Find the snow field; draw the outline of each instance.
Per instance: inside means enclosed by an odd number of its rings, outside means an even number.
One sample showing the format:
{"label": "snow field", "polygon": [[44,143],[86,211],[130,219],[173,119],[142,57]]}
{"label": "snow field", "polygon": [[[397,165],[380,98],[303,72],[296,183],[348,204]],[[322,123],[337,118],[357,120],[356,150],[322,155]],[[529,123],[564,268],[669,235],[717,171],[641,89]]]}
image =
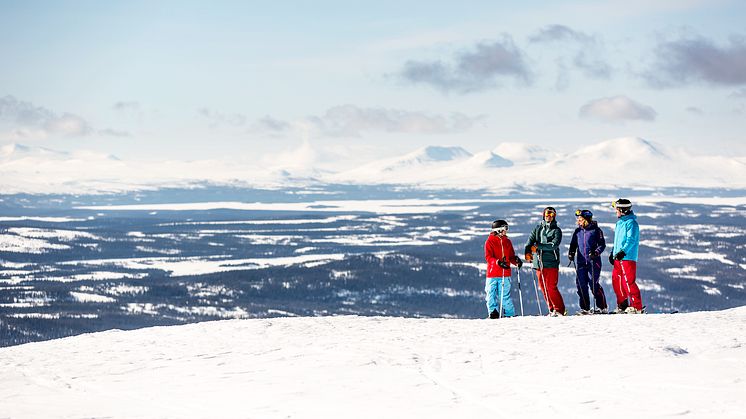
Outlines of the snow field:
{"label": "snow field", "polygon": [[451,417],[655,417],[674,416],[718,418],[741,417],[746,408],[746,307],[724,311],[668,315],[577,316],[562,318],[528,317],[498,320],[466,320],[363,317],[359,316],[233,320],[127,331],[111,331],[0,349],[0,413],[14,418],[41,417],[201,418],[206,417],[316,418]]}

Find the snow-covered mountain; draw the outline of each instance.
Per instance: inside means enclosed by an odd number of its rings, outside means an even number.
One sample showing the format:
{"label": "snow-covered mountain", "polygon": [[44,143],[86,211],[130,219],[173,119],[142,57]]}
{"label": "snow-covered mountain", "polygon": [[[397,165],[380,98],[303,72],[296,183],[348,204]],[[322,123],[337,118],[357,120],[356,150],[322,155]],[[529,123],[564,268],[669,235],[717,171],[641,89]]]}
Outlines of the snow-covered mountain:
{"label": "snow-covered mountain", "polygon": [[467,165],[472,167],[493,168],[509,167],[514,165],[514,162],[501,156],[492,151],[486,151],[478,153],[471,157],[467,163]]}
{"label": "snow-covered mountain", "polygon": [[265,418],[500,417],[658,417],[737,418],[746,410],[746,334],[746,307],[724,311],[681,314],[549,317],[521,317],[498,320],[466,320],[364,317],[352,316],[232,320],[127,331],[110,331],[0,349],[0,413],[15,418],[71,417],[158,418],[257,417]]}
{"label": "snow-covered mountain", "polygon": [[8,144],[0,147],[0,193],[93,193],[156,189],[164,187],[188,187],[194,183],[211,182],[240,185],[267,186],[279,185],[288,179],[288,172],[278,169],[273,170],[238,162],[227,162],[211,160],[185,161],[172,160],[143,162],[122,160],[113,155],[83,150],[67,152],[16,144]]}
{"label": "snow-covered mountain", "polygon": [[497,147],[492,150],[492,152],[516,164],[541,164],[559,157],[561,154],[536,145],[514,142],[502,142]]}
{"label": "snow-covered mountain", "polygon": [[332,175],[328,178],[335,182],[366,183],[401,183],[402,178],[414,183],[425,180],[431,179],[451,167],[472,157],[471,153],[460,147],[449,147],[427,146],[401,156],[374,161],[353,169]]}
{"label": "snow-covered mountain", "polygon": [[91,193],[187,186],[200,183],[254,187],[276,187],[316,183],[377,184],[401,184],[435,188],[483,189],[504,190],[518,185],[522,187],[544,184],[581,188],[648,187],[711,187],[746,188],[746,163],[743,157],[693,155],[683,150],[667,148],[646,139],[630,137],[604,141],[564,154],[533,145],[517,143],[501,143],[493,149],[472,154],[461,147],[424,147],[406,154],[369,162],[347,170],[336,169],[333,161],[319,161],[328,154],[317,152],[308,143],[304,146],[302,156],[287,156],[258,164],[241,161],[217,161],[213,160],[145,162],[124,161],[110,155],[88,152],[58,152],[50,149],[11,144],[0,147],[0,193],[34,192],[39,193]]}
{"label": "snow-covered mountain", "polygon": [[559,183],[581,185],[624,185],[641,187],[650,186],[681,186],[702,187],[743,185],[745,182],[736,179],[746,174],[746,165],[734,159],[715,156],[693,156],[681,150],[672,150],[663,146],[641,138],[628,137],[604,141],[581,149],[570,154],[547,163],[540,171],[557,179]]}

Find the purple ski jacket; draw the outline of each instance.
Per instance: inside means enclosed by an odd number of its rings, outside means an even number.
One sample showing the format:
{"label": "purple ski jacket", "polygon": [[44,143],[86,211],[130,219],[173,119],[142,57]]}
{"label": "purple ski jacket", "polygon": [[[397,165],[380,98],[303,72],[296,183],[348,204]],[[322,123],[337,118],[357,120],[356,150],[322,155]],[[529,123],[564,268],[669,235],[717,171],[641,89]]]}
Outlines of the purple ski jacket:
{"label": "purple ski jacket", "polygon": [[605,249],[606,245],[603,233],[596,221],[591,221],[585,228],[579,227],[575,229],[570,243],[569,254],[576,254],[576,261],[578,266],[585,266],[589,264],[591,260],[589,256],[594,251],[596,255],[593,259],[598,265],[600,262],[600,255]]}

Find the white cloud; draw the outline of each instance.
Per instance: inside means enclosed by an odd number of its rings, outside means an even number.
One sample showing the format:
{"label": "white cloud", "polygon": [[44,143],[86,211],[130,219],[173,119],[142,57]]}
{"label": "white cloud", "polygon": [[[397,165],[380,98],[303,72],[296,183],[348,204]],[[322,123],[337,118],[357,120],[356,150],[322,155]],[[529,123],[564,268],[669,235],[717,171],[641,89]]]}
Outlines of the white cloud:
{"label": "white cloud", "polygon": [[3,137],[15,136],[30,139],[43,139],[54,136],[85,136],[90,134],[94,131],[87,121],[76,115],[69,113],[58,114],[48,109],[33,104],[29,102],[21,101],[10,95],[0,98],[0,121],[10,127],[10,133],[5,133]]}
{"label": "white cloud", "polygon": [[140,103],[136,101],[118,101],[113,105],[113,109],[117,111],[139,111],[141,107]]}
{"label": "white cloud", "polygon": [[637,102],[625,96],[615,96],[596,99],[589,102],[580,108],[579,113],[581,117],[596,119],[608,122],[617,122],[627,120],[636,120],[653,121],[657,116],[657,112],[651,107]]}
{"label": "white cloud", "polygon": [[82,118],[78,116],[66,113],[59,117],[54,118],[50,120],[45,124],[45,128],[50,132],[70,136],[84,136],[91,133],[92,129],[88,123]]}
{"label": "white cloud", "polygon": [[516,46],[510,35],[504,34],[501,39],[491,42],[484,42],[476,44],[471,50],[461,52],[453,58],[453,64],[445,63],[441,60],[429,61],[410,60],[405,63],[404,67],[400,72],[400,77],[407,82],[428,84],[441,91],[465,93],[496,88],[500,86],[500,80],[511,79],[519,84],[531,84],[533,80],[533,75],[524,52]]}
{"label": "white cloud", "polygon": [[603,58],[604,52],[604,45],[600,37],[587,34],[563,25],[554,24],[543,27],[536,33],[529,38],[529,42],[536,45],[547,44],[553,48],[553,52],[558,54],[557,62],[558,72],[556,86],[561,89],[566,88],[569,84],[569,74],[571,68],[578,70],[586,77],[594,79],[610,79],[612,72],[612,66]]}
{"label": "white cloud", "polygon": [[131,135],[129,132],[121,130],[117,130],[109,128],[101,130],[97,131],[101,135],[115,137],[130,137]]}
{"label": "white cloud", "polygon": [[714,41],[698,35],[689,35],[673,41],[660,42],[656,49],[656,59],[653,65],[643,74],[643,78],[651,85],[655,87],[668,87],[682,85],[692,82],[703,82],[715,85],[731,86],[746,85],[746,39],[742,36],[732,36],[728,45],[717,45]]}
{"label": "white cloud", "polygon": [[746,87],[744,87],[730,94],[729,97],[739,99],[746,98]]}
{"label": "white cloud", "polygon": [[447,115],[388,108],[364,107],[347,104],[331,107],[322,115],[315,115],[293,121],[288,121],[266,116],[249,124],[249,116],[238,114],[225,114],[204,108],[199,110],[200,114],[208,120],[212,128],[224,125],[246,128],[251,132],[276,137],[301,131],[324,137],[358,137],[368,132],[423,134],[448,134],[466,132],[485,117],[481,116],[474,117],[455,112]]}
{"label": "white cloud", "polygon": [[202,108],[198,110],[198,114],[208,120],[211,128],[217,128],[225,125],[237,127],[242,127],[247,125],[248,117],[245,115],[237,113],[227,114],[207,108]]}

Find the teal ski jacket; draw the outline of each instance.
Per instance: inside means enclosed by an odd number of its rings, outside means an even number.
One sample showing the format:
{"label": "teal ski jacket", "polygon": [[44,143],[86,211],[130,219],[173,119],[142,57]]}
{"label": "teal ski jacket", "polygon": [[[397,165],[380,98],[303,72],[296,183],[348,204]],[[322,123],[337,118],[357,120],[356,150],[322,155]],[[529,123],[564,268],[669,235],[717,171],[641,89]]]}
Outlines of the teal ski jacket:
{"label": "teal ski jacket", "polygon": [[638,255],[640,236],[639,227],[636,216],[632,211],[630,213],[619,218],[616,224],[614,232],[614,244],[612,250],[612,255],[616,255],[620,250],[625,252],[624,260],[637,261]]}
{"label": "teal ski jacket", "polygon": [[[525,253],[531,253],[531,246],[537,245],[537,254],[533,259],[532,265],[534,269],[547,268],[558,268],[560,264],[559,248],[562,237],[562,231],[558,226],[556,220],[553,220],[549,223],[543,221],[532,230],[525,245]],[[541,259],[542,266],[539,265]]]}

